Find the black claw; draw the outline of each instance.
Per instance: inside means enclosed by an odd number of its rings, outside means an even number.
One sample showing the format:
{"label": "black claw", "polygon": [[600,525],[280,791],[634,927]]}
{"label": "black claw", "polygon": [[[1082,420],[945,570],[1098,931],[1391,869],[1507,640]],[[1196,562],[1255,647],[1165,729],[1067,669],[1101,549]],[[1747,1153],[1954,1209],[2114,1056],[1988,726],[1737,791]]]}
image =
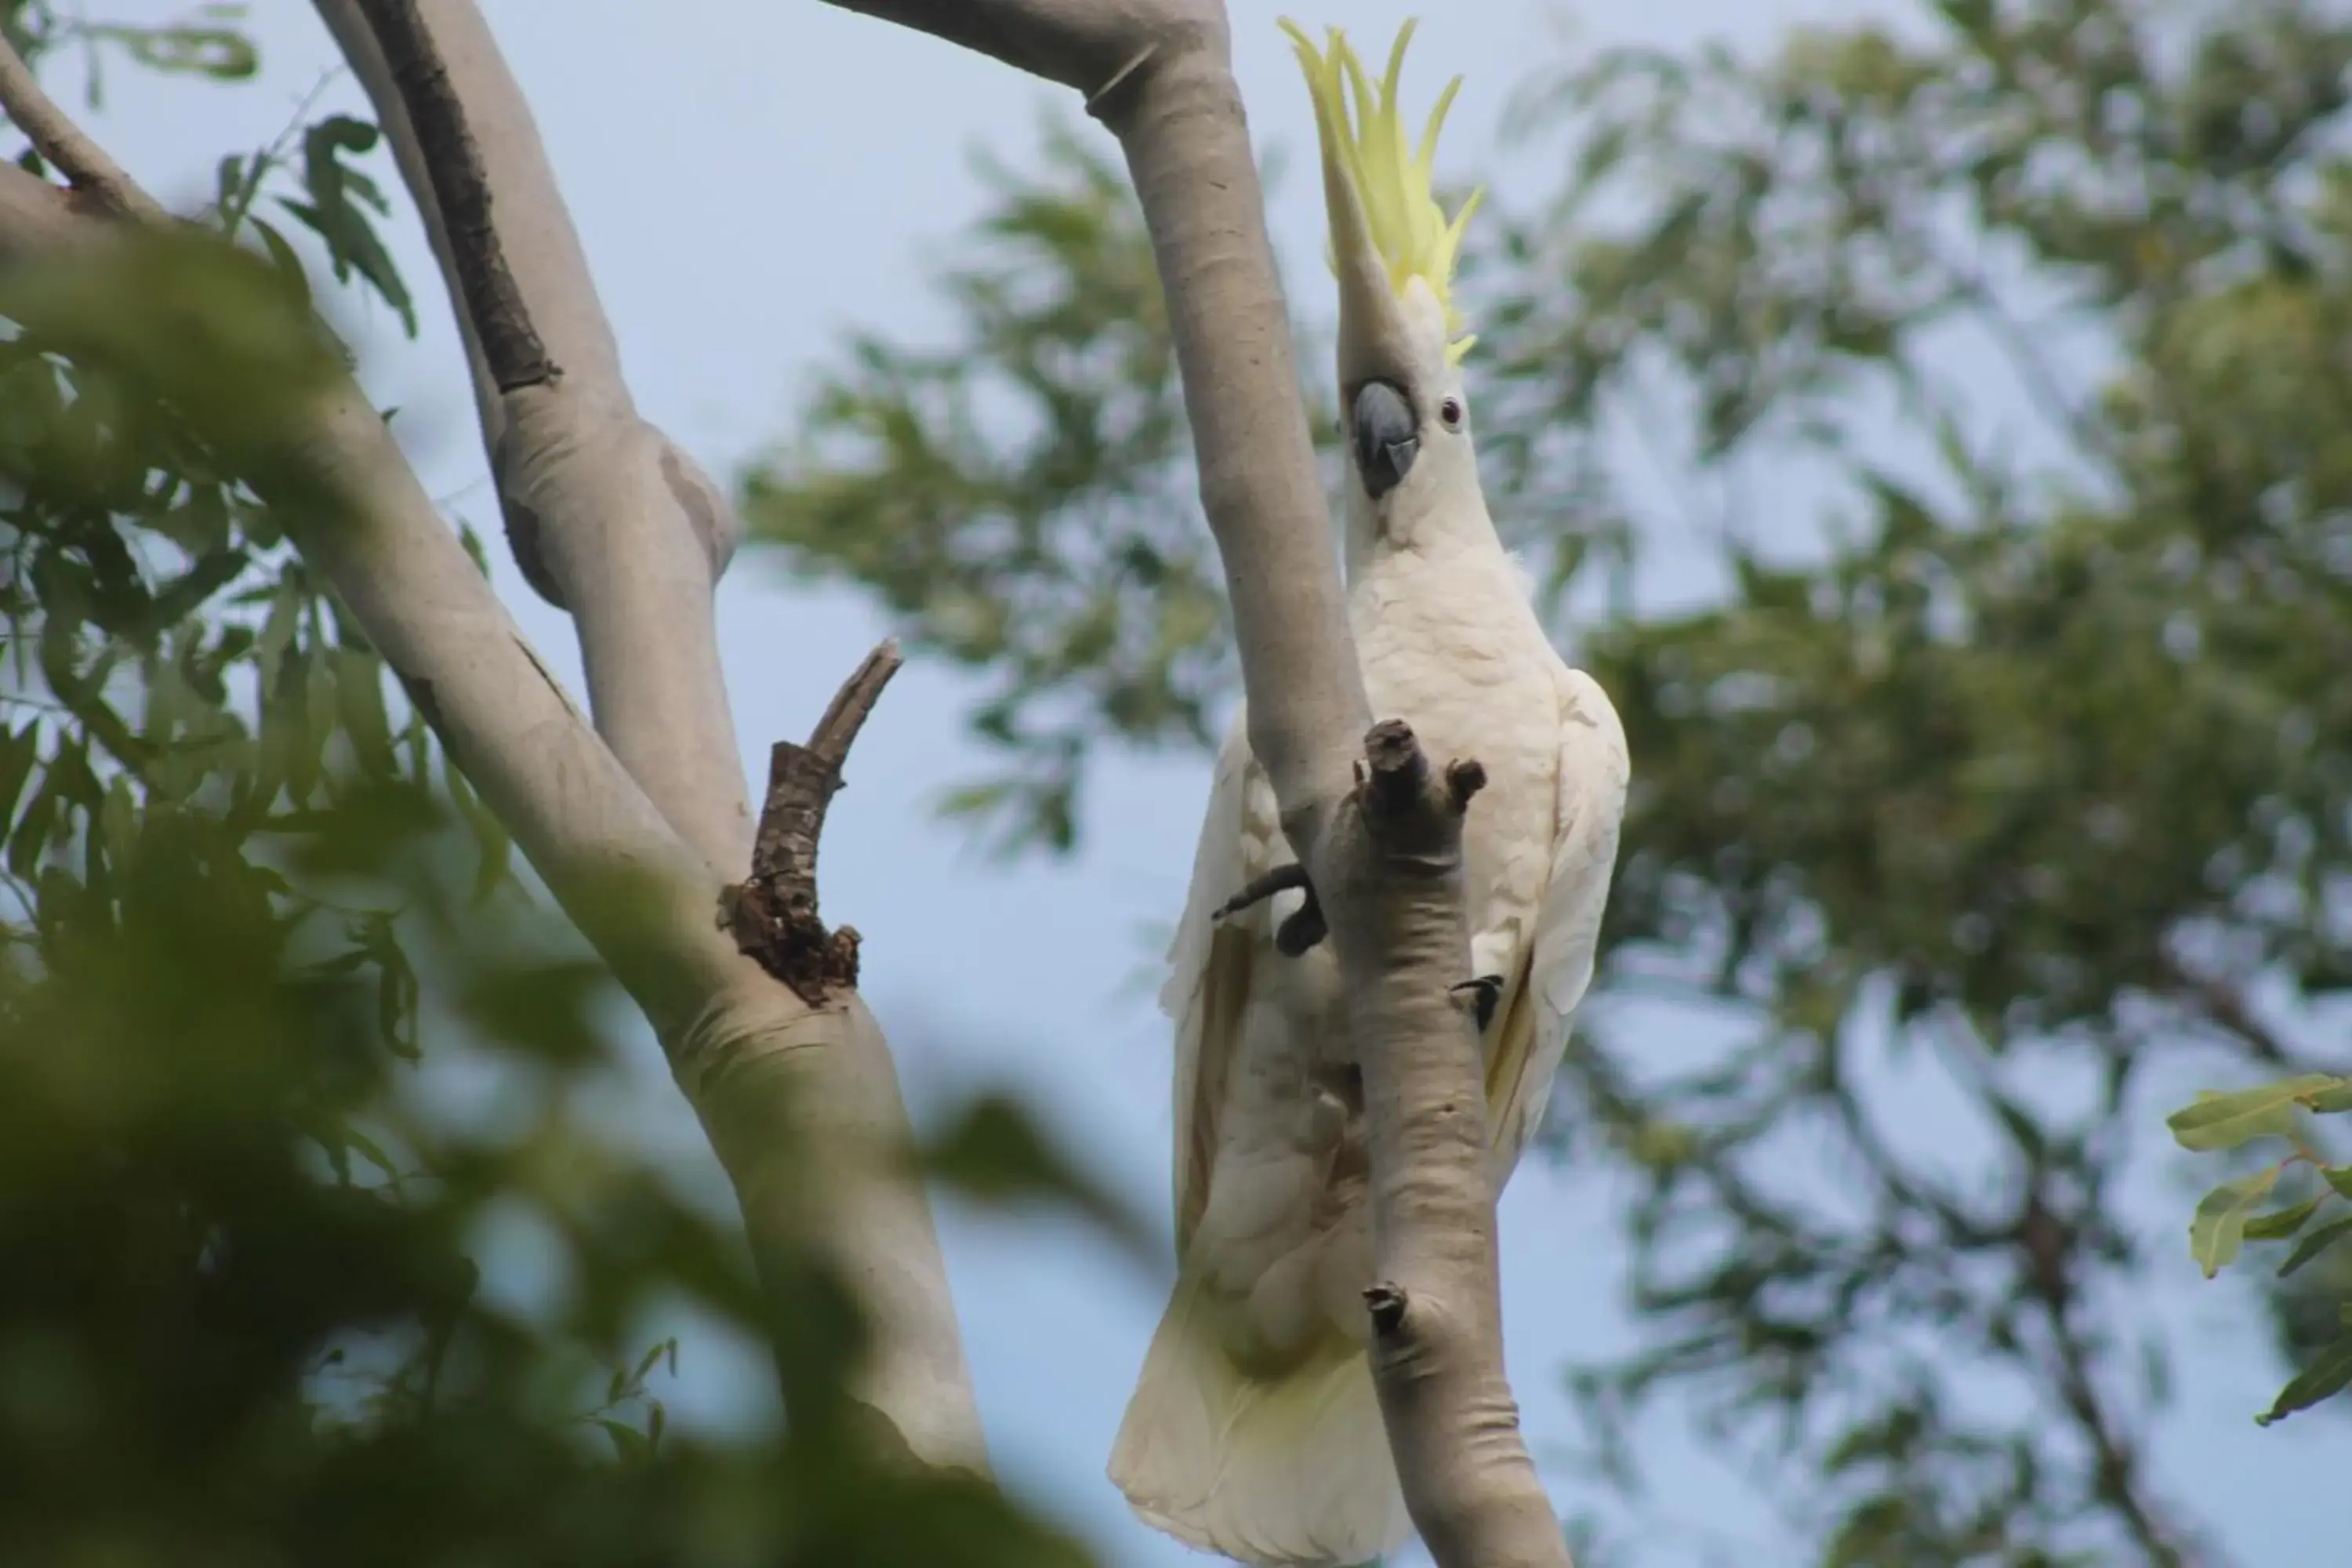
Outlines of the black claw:
{"label": "black claw", "polygon": [[1212,921],[1222,921],[1280,892],[1295,889],[1306,890],[1311,904],[1313,891],[1303,866],[1291,861],[1255,879],[1212,913]]}
{"label": "black claw", "polygon": [[1303,867],[1290,862],[1255,879],[1213,912],[1212,921],[1221,921],[1285,890],[1298,889],[1305,893],[1304,905],[1277,926],[1275,945],[1283,955],[1296,958],[1311,950],[1328,935],[1328,928],[1314,889]]}
{"label": "black claw", "polygon": [[1452,993],[1474,992],[1475,1017],[1478,1032],[1483,1035],[1490,1025],[1505,984],[1504,977],[1497,973],[1476,977],[1451,987]]}
{"label": "black claw", "polygon": [[1276,943],[1277,951],[1286,957],[1298,958],[1319,943],[1328,934],[1328,926],[1311,886],[1307,890],[1306,903],[1277,927]]}

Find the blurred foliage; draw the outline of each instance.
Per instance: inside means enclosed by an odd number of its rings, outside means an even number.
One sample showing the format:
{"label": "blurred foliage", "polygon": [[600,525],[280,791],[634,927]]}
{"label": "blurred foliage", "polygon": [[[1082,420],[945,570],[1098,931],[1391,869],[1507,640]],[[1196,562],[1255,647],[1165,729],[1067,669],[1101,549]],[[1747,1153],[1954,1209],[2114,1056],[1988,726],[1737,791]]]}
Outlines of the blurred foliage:
{"label": "blurred foliage", "polygon": [[[286,459],[304,399],[347,353],[315,314],[297,243],[256,215],[266,205],[300,219],[336,279],[366,285],[415,326],[404,287],[372,223],[390,204],[352,160],[373,150],[373,128],[331,116],[219,166],[218,198],[197,224],[0,274],[0,1564],[416,1563],[1075,1565],[1086,1553],[979,1476],[923,1470],[851,1397],[866,1331],[817,1234],[763,1256],[764,1296],[736,1226],[675,1193],[668,1173],[580,1108],[620,1067],[621,997],[572,930],[516,884],[505,839],[288,534],[322,525]],[[646,1320],[685,1308],[774,1350],[782,1409],[778,1429],[728,1436],[679,1429],[659,1393],[694,1345],[646,1341]],[[1115,1224],[1120,1217],[1010,1101],[988,1099],[948,1129],[926,1163],[988,1202],[1058,1201]],[[249,75],[251,47],[61,21],[41,6],[5,14],[23,47],[101,39],[147,64]],[[495,1114],[454,1114],[411,1070],[427,1054],[498,1070]],[[495,1249],[519,1225],[548,1244],[533,1262]]]}
{"label": "blurred foliage", "polygon": [[[575,1117],[566,1091],[614,1062],[606,979],[567,951],[561,930],[510,900],[488,910],[467,895],[474,857],[452,814],[415,783],[343,781],[335,801],[271,836],[278,853],[261,858],[226,812],[122,792],[74,856],[44,867],[37,918],[16,931],[0,985],[0,1562],[29,1564],[300,1562],[687,1564],[1079,1563],[1084,1554],[971,1475],[922,1472],[873,1446],[844,1386],[862,1335],[845,1288],[812,1247],[793,1270],[803,1306],[775,1336],[787,1401],[782,1435],[726,1440],[671,1429],[650,1379],[678,1348],[630,1342],[646,1314],[685,1302],[752,1337],[772,1324],[735,1230],[672,1194],[664,1174]],[[397,1079],[423,1011],[452,1019],[539,1084],[481,1130],[419,1108]],[[528,1312],[483,1289],[476,1260],[485,1226],[523,1215],[557,1244],[558,1300]]]}
{"label": "blurred foliage", "polygon": [[[2198,1205],[2189,1227],[2190,1252],[2209,1279],[2231,1264],[2247,1240],[2296,1240],[2275,1271],[2284,1280],[2315,1261],[2341,1271],[2352,1250],[2340,1246],[2352,1233],[2352,1219],[2334,1201],[2352,1197],[2352,1164],[2331,1163],[2320,1150],[2305,1117],[2352,1110],[2352,1077],[2309,1074],[2233,1092],[2208,1091],[2168,1119],[2179,1144],[2198,1152],[2231,1150],[2257,1140],[2281,1140],[2290,1147],[2287,1154],[2213,1187]],[[2329,1289],[2332,1320],[2308,1347],[2290,1342],[2290,1355],[2304,1351],[2304,1364],[2258,1421],[2265,1426],[2335,1395],[2352,1381],[2352,1302],[2340,1289]]]}
{"label": "blurred foliage", "polygon": [[194,6],[174,20],[160,23],[131,23],[90,18],[53,0],[6,0],[0,4],[0,33],[19,54],[35,62],[68,50],[86,72],[86,103],[92,109],[103,107],[109,57],[117,55],[148,70],[233,82],[252,79],[258,67],[258,51],[242,26],[247,5],[234,3],[207,3]]}
{"label": "blurred foliage", "polygon": [[[2199,1082],[2263,1082],[2323,1069],[2311,1043],[2352,979],[2343,900],[2352,860],[2352,387],[2342,355],[2352,317],[2351,19],[2296,0],[1919,0],[1889,23],[1797,28],[1759,58],[1716,47],[1591,57],[1528,83],[1512,119],[1520,168],[1568,170],[1559,190],[1474,228],[1467,281],[1481,342],[1468,366],[1496,512],[1537,568],[1549,613],[1623,711],[1637,766],[1599,1001],[1560,1079],[1555,1143],[1626,1171],[1636,1348],[1573,1373],[1597,1461],[1629,1479],[1641,1414],[1672,1393],[1827,1566],[2219,1563],[2192,1497],[2168,1495],[2146,1457],[2169,1394],[2169,1347],[2147,1291],[2179,1258],[2126,1222],[2121,1186],[2163,1153],[2156,1121]],[[1176,410],[1135,211],[1101,162],[1057,140],[1034,181],[1007,181],[942,289],[965,332],[938,354],[864,335],[818,391],[810,443],[752,480],[753,513],[802,560],[869,586],[928,647],[988,668],[982,731],[1050,763],[1060,802],[1032,838],[1066,848],[1076,778],[1104,742],[1199,742],[1234,679],[1214,615],[1166,618],[1126,542],[1189,563],[1181,603],[1213,590],[1175,428],[1121,443],[1087,423],[1104,408]],[[1625,608],[1628,573],[1672,548],[1706,600],[1672,613]],[[1066,636],[1072,572],[1102,626],[1153,649],[1147,666]],[[2280,1298],[2281,1339],[2299,1373],[2318,1363],[2311,1303]],[[1139,669],[1191,671],[1174,705],[1110,701]],[[996,445],[1000,413],[1065,410]],[[2330,1343],[2352,1275],[2340,1275],[2318,1341]],[[1050,745],[1005,717],[1051,712]]]}

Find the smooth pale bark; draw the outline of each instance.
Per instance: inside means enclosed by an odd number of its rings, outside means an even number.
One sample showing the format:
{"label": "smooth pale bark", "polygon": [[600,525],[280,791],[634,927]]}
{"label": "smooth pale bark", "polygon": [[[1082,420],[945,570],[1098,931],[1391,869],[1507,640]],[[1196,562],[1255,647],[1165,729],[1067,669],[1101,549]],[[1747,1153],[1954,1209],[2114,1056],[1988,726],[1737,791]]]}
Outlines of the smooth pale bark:
{"label": "smooth pale bark", "polygon": [[1203,508],[1225,567],[1248,705],[1250,742],[1279,800],[1286,834],[1311,879],[1349,984],[1350,1025],[1366,1083],[1377,1279],[1367,1298],[1374,1326],[1373,1372],[1409,1510],[1440,1568],[1567,1568],[1566,1541],[1525,1448],[1504,1369],[1484,1091],[1474,1030],[1449,989],[1470,973],[1461,877],[1461,816],[1480,775],[1474,765],[1435,769],[1402,723],[1374,727],[1353,650],[1241,99],[1231,71],[1227,20],[1222,0],[832,0],[835,4],[948,39],[1076,89],[1121,143],[1153,239],[1194,437]]}
{"label": "smooth pale bark", "polygon": [[[277,457],[305,490],[334,500],[298,542],[401,679],[475,786],[646,1013],[735,1189],[762,1277],[783,1288],[795,1272],[778,1268],[812,1238],[828,1248],[873,1313],[876,1349],[858,1391],[924,1461],[979,1468],[985,1463],[979,1420],[928,1202],[906,1166],[909,1131],[887,1041],[854,991],[813,1008],[742,954],[718,923],[722,887],[748,868],[751,830],[724,692],[677,692],[672,743],[704,748],[685,760],[722,782],[673,788],[683,769],[636,779],[547,671],[439,513],[361,388],[339,375]],[[158,209],[116,172],[70,193],[13,166],[0,166],[0,261],[107,243],[120,217],[145,217]],[[575,600],[616,653],[677,631],[709,639],[710,580],[724,561],[686,526],[598,535],[599,547],[697,560],[671,581],[700,580],[683,628],[656,620],[658,599],[588,594]],[[19,62],[0,71],[0,99],[60,169],[111,170],[100,153],[41,98]],[[606,703],[602,716],[651,748],[662,710],[649,689]],[[715,656],[666,665],[669,681],[718,680]],[[685,504],[666,486],[653,498],[642,484],[627,493],[677,521]],[[658,575],[659,561],[616,555],[596,571]],[[774,1289],[775,1332],[792,1333],[795,1299]],[[548,440],[558,468],[566,445],[560,425]]]}
{"label": "smooth pale bark", "polygon": [[711,595],[740,534],[727,497],[688,454],[639,416],[623,376],[618,347],[529,108],[472,0],[317,0],[317,8],[368,94],[425,226],[467,348],[486,448],[516,561],[537,592],[575,616],[596,726],[628,770],[688,841],[730,877],[746,863],[754,826],[717,649]]}

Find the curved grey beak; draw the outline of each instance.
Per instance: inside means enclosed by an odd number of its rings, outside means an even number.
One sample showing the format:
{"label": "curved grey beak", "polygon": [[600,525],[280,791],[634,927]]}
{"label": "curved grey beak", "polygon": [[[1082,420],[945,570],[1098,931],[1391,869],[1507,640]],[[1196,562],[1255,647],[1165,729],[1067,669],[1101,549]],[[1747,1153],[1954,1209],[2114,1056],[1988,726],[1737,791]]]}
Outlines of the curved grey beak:
{"label": "curved grey beak", "polygon": [[1420,442],[1418,421],[1407,397],[1391,383],[1377,380],[1367,382],[1356,395],[1351,417],[1352,454],[1367,494],[1377,501],[1402,480],[1417,457]]}

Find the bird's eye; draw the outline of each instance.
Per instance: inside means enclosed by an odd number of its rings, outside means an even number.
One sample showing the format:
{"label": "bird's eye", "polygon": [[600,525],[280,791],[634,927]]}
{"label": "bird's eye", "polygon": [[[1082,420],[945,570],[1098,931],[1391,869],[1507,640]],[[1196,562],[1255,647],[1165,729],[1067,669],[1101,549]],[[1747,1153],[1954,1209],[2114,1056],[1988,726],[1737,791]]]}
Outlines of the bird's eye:
{"label": "bird's eye", "polygon": [[1461,426],[1464,416],[1463,405],[1459,398],[1449,395],[1442,400],[1439,411],[1442,422],[1449,430],[1457,429]]}

